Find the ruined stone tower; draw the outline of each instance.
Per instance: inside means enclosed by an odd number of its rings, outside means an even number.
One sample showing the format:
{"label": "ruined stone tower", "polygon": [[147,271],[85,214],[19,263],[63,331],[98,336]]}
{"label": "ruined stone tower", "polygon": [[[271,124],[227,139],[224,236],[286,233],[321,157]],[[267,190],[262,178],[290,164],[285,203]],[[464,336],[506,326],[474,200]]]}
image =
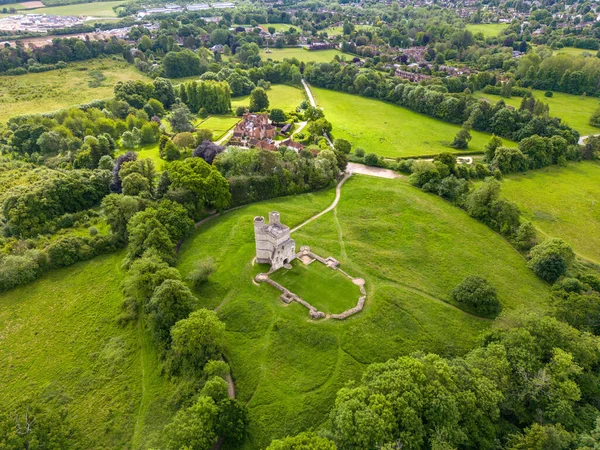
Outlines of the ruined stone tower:
{"label": "ruined stone tower", "polygon": [[264,217],[260,216],[255,217],[254,222],[256,249],[256,258],[258,263],[270,264],[272,271],[279,269],[285,264],[289,264],[295,257],[295,241],[290,238],[290,228],[280,222],[280,217],[278,212],[271,212],[269,215],[269,223],[265,224]]}

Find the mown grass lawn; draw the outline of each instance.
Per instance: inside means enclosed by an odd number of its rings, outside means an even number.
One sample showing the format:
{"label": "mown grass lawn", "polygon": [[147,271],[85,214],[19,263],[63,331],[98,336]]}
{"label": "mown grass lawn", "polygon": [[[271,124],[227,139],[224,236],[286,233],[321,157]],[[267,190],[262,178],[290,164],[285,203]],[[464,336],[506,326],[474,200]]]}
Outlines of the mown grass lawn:
{"label": "mown grass lawn", "polygon": [[[376,100],[340,92],[311,87],[313,94],[318,105],[323,108],[326,117],[333,125],[333,137],[347,139],[353,144],[353,148],[361,147],[368,153],[373,153],[390,158],[432,155],[444,152],[459,152],[449,146],[456,134],[460,130],[460,126],[447,123],[409,110],[395,105]],[[485,133],[471,131],[472,139],[466,152],[481,151],[492,136]],[[506,145],[516,145],[507,140]]]}
{"label": "mown grass lawn", "polygon": [[[127,63],[120,57],[98,59],[77,63],[70,63],[68,68],[39,73],[0,77],[0,121],[5,121],[15,115],[50,112],[75,105],[89,102],[95,99],[106,99],[114,96],[113,86],[120,81],[137,80],[152,81],[136,70],[134,66]],[[94,78],[89,74],[93,71],[100,71],[105,78],[98,87],[90,87],[90,83]]]}
{"label": "mown grass lawn", "polygon": [[124,252],[118,252],[64,269],[53,271],[37,281],[0,295],[0,405],[8,410],[28,398],[67,407],[72,421],[81,434],[78,438],[82,448],[145,448],[152,436],[162,428],[173,412],[165,400],[173,390],[161,376],[157,356],[149,334],[137,325],[119,326],[116,319],[121,312],[122,295],[119,287],[124,274],[120,267]]}
{"label": "mown grass lawn", "polygon": [[[327,32],[329,36],[333,36],[342,35],[343,33],[343,27],[341,26],[336,26],[334,27],[329,27],[323,30],[323,31]],[[367,31],[372,30],[376,27],[369,25],[355,25],[354,28],[355,31]]]}
{"label": "mown grass lawn", "polygon": [[[292,234],[298,246],[310,245],[317,254],[335,256],[349,274],[366,279],[368,298],[364,311],[344,321],[309,321],[306,309],[297,304],[284,305],[279,299],[279,292],[267,284],[254,285],[251,277],[265,268],[251,265],[254,254],[253,217],[278,210],[283,222],[292,227],[329,205],[334,196],[333,190],[257,203],[228,213],[203,225],[180,248],[178,267],[185,276],[201,258],[212,257],[217,270],[207,283],[196,292],[203,306],[217,309],[227,328],[227,357],[231,364],[238,398],[248,406],[250,413],[249,439],[244,449],[264,448],[273,439],[325,423],[337,390],[350,380],[358,379],[367,364],[422,350],[447,355],[463,354],[473,346],[477,335],[488,327],[490,321],[467,314],[449,303],[451,290],[468,274],[483,275],[497,288],[503,308],[545,308],[548,287],[527,269],[525,260],[503,239],[459,209],[434,196],[422,192],[400,180],[387,180],[355,175],[344,185],[340,202],[335,210]],[[312,291],[313,284],[302,287]]]}
{"label": "mown grass lawn", "polygon": [[361,294],[359,288],[347,277],[338,270],[334,270],[315,260],[309,266],[298,260],[294,260],[290,270],[282,268],[272,274],[270,278],[288,289],[321,311],[328,313],[340,313],[355,306]]}
{"label": "mown grass lawn", "polygon": [[501,32],[507,28],[509,24],[503,23],[494,23],[492,24],[467,24],[466,29],[470,31],[474,34],[481,32],[486,37],[494,37],[498,36]]}
{"label": "mown grass lawn", "polygon": [[258,25],[268,31],[268,29],[272,27],[273,28],[278,32],[283,32],[287,31],[291,28],[296,28],[294,29],[299,30],[299,28],[295,26],[290,24],[280,23],[273,23],[275,24],[267,23],[266,23]]}
{"label": "mown grass lawn", "polygon": [[[533,97],[549,105],[549,115],[561,118],[563,121],[576,130],[582,135],[600,134],[600,128],[591,126],[589,120],[592,114],[600,105],[600,101],[597,97],[583,96],[554,92],[552,97],[545,97],[545,91],[536,90],[532,90]],[[518,97],[504,98],[497,95],[487,94],[480,91],[476,91],[475,95],[480,98],[486,98],[494,102],[498,102],[501,98],[508,105],[519,108],[522,98]]]}
{"label": "mown grass lawn", "polygon": [[275,48],[269,48],[269,53],[266,53],[265,49],[261,49],[260,57],[264,60],[271,59],[275,61],[281,61],[287,58],[290,59],[295,58],[306,63],[311,62],[331,62],[337,54],[340,58],[344,58],[348,60],[352,60],[352,55],[346,54],[338,50],[333,49],[309,51],[303,48],[297,47],[293,47],[291,48],[285,48],[281,49]]}
{"label": "mown grass lawn", "polygon": [[[295,111],[296,107],[305,99],[305,93],[302,89],[287,85],[280,84],[276,84],[266,91],[270,102],[269,109],[278,108],[283,110],[284,112]],[[235,113],[235,109],[239,106],[249,106],[250,100],[250,95],[238,97],[232,99],[232,109]]]}
{"label": "mown grass lawn", "polygon": [[540,238],[549,237],[559,237],[571,244],[577,253],[600,264],[600,162],[581,162],[571,163],[566,167],[554,166],[521,174],[513,174],[504,178],[502,189],[502,195],[515,202],[541,233]]}
{"label": "mown grass lawn", "polygon": [[197,122],[195,125],[197,129],[210,129],[213,133],[213,140],[217,140],[223,136],[228,130],[235,126],[236,123],[239,122],[240,118],[235,116],[229,115],[211,115],[207,119]]}

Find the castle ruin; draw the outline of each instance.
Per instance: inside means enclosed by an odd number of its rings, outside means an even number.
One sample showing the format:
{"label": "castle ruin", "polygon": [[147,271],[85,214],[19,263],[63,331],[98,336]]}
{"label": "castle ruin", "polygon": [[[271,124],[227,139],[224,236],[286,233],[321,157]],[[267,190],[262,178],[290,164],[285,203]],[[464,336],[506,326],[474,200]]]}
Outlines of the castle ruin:
{"label": "castle ruin", "polygon": [[296,256],[295,249],[295,241],[290,238],[290,228],[280,222],[280,216],[278,212],[271,212],[269,215],[269,223],[265,224],[264,217],[258,216],[254,218],[254,224],[256,248],[256,262],[271,265],[271,271],[275,271],[294,260]]}

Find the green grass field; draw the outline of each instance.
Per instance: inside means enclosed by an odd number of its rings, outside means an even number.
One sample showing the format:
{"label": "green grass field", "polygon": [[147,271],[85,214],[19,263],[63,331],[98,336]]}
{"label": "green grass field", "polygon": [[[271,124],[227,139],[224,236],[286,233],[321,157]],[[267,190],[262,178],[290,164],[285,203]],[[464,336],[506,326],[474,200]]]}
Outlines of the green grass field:
{"label": "green grass field", "polygon": [[[281,84],[273,85],[266,91],[270,102],[269,109],[278,108],[283,110],[284,112],[295,111],[296,107],[305,99],[305,94],[303,90],[298,88]],[[232,99],[232,109],[234,112],[237,106],[249,106],[250,100],[250,95],[246,96],[238,97]]]}
{"label": "green grass field", "polygon": [[328,313],[340,313],[355,306],[361,294],[357,285],[353,284],[351,280],[340,272],[332,269],[317,261],[313,261],[310,265],[306,265],[298,260],[292,262],[292,270],[282,268],[272,274],[270,278],[288,289],[321,311]]}
{"label": "green grass field", "polygon": [[170,418],[172,411],[165,400],[172,390],[168,382],[160,377],[157,357],[149,334],[135,325],[120,328],[115,320],[121,311],[122,296],[119,285],[124,275],[120,267],[124,252],[118,252],[64,269],[53,271],[38,281],[0,295],[0,379],[0,404],[7,409],[27,398],[38,399],[67,407],[72,421],[81,434],[81,448],[147,448],[148,441]]}
{"label": "green grass field", "polygon": [[[88,102],[95,99],[101,99],[113,97],[113,87],[119,81],[123,81],[140,79],[145,80],[149,79],[119,57],[116,61],[110,58],[96,59],[84,62],[70,64],[68,68],[46,72],[14,76],[0,76],[0,121],[5,121],[13,115],[48,112]],[[88,83],[94,79],[88,74],[94,70],[99,70],[106,78],[99,87],[91,88]]]}
{"label": "green grass field", "polygon": [[[549,105],[549,114],[560,118],[566,123],[584,135],[596,134],[600,133],[600,128],[594,127],[589,124],[589,120],[592,114],[600,105],[600,100],[595,97],[586,97],[569,94],[554,92],[552,97],[544,97],[545,91],[536,90],[532,90],[533,96],[538,100],[540,100]],[[523,98],[519,97],[503,98],[497,95],[486,94],[481,91],[477,91],[475,95],[481,98],[485,98],[495,102],[501,99],[508,105],[518,108]]]}
{"label": "green grass field", "polygon": [[584,55],[594,56],[597,54],[598,50],[590,50],[573,47],[564,47],[559,49],[553,50],[553,55],[564,54],[571,56],[586,56]]}
{"label": "green grass field", "polygon": [[527,219],[531,221],[541,233],[541,237],[559,237],[571,244],[577,253],[600,264],[600,163],[596,162],[570,163],[566,168],[554,166],[539,170],[507,176],[504,180],[502,188],[502,195],[518,204]]}
{"label": "green grass field", "polygon": [[495,37],[499,35],[504,29],[508,28],[508,24],[502,23],[496,23],[492,24],[467,24],[466,29],[470,31],[474,34],[481,32],[486,38],[491,37]]}
{"label": "green grass field", "polygon": [[273,29],[274,27],[277,32],[283,32],[287,31],[291,28],[296,28],[294,29],[299,30],[299,27],[290,24],[278,23],[273,24],[267,23],[266,23],[258,25],[268,31],[268,28],[272,27]]}
{"label": "green grass field", "polygon": [[[323,30],[323,31],[327,32],[329,36],[333,36],[342,35],[343,33],[343,27],[341,26],[337,26],[335,27],[329,27]],[[376,27],[374,27],[370,25],[355,25],[354,29],[356,30],[354,31],[368,30],[372,30]]]}
{"label": "green grass field", "polygon": [[213,140],[217,140],[222,137],[225,133],[237,123],[240,119],[239,117],[227,115],[213,115],[204,120],[199,122],[195,124],[196,128],[201,129],[208,129],[213,131]]}
{"label": "green grass field", "polygon": [[79,16],[79,15],[95,17],[117,17],[117,15],[112,8],[124,3],[121,1],[99,1],[101,2],[84,3],[61,6],[55,6],[33,9],[29,10],[31,13],[64,16]]}
{"label": "green grass field", "polygon": [[264,60],[271,59],[275,61],[281,61],[287,58],[295,58],[306,63],[311,62],[331,62],[337,54],[341,58],[351,60],[352,56],[348,54],[345,54],[338,50],[332,49],[325,50],[309,51],[299,47],[294,47],[292,48],[285,48],[281,49],[273,48],[269,48],[270,53],[266,53],[265,49],[261,49],[260,57]]}
{"label": "green grass field", "polygon": [[[354,147],[363,147],[367,153],[372,153],[391,158],[430,155],[445,152],[458,152],[449,146],[460,127],[384,102],[359,96],[323,89],[311,87],[317,103],[325,111],[325,116],[333,125],[333,135],[337,138],[344,138],[350,141]],[[472,139],[466,152],[481,151],[492,136],[485,133],[471,131]],[[510,146],[510,140],[505,142]]]}
{"label": "green grass field", "polygon": [[[484,225],[471,219],[464,212],[440,199],[409,186],[405,181],[353,176],[344,186],[338,207],[292,235],[297,246],[310,245],[318,254],[336,257],[348,273],[365,279],[368,298],[364,311],[344,321],[310,321],[305,308],[297,304],[284,305],[279,299],[279,292],[267,284],[254,285],[251,278],[264,268],[251,265],[254,254],[253,217],[279,210],[283,222],[292,227],[329,205],[334,195],[333,190],[257,203],[228,213],[203,225],[180,248],[178,267],[185,276],[199,259],[213,257],[217,270],[203,287],[196,291],[202,305],[216,309],[227,327],[227,357],[231,364],[238,398],[248,405],[250,413],[250,434],[245,449],[264,448],[272,438],[296,433],[311,427],[317,428],[325,422],[337,390],[349,380],[358,379],[367,364],[420,350],[435,352],[443,355],[462,354],[472,347],[477,335],[491,322],[465,313],[449,303],[450,291],[467,275],[478,274],[487,278],[497,289],[504,307],[544,308],[548,287],[526,268],[525,261],[510,245]],[[319,292],[320,286],[303,286],[307,294]]]}

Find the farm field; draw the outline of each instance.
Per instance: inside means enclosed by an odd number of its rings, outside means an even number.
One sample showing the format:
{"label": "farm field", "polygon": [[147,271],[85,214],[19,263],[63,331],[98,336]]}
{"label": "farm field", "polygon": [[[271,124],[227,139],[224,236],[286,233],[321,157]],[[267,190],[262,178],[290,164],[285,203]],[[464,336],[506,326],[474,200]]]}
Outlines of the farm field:
{"label": "farm field", "polygon": [[[269,109],[277,108],[281,109],[285,112],[295,110],[298,105],[305,99],[305,94],[303,90],[295,87],[281,84],[273,85],[266,92],[270,102]],[[232,109],[234,112],[237,106],[249,106],[250,100],[250,95],[232,98]]]}
{"label": "farm field", "polygon": [[80,15],[94,17],[117,17],[117,15],[112,8],[119,5],[123,4],[123,2],[117,1],[103,1],[98,2],[84,3],[60,6],[54,6],[31,9],[29,9],[27,13],[38,14],[56,15],[63,16],[78,16]]}
{"label": "farm field", "polygon": [[[337,390],[349,380],[358,379],[367,364],[422,350],[448,355],[465,353],[474,343],[476,336],[492,322],[467,314],[448,303],[450,292],[466,275],[478,274],[487,278],[497,289],[504,308],[544,308],[548,287],[526,268],[525,260],[496,234],[455,207],[434,196],[421,192],[401,180],[388,180],[354,175],[343,187],[340,202],[336,209],[292,234],[297,246],[310,245],[317,254],[336,257],[348,273],[365,279],[368,298],[365,310],[345,321],[309,321],[305,307],[297,304],[284,305],[279,299],[279,292],[268,285],[253,285],[251,278],[265,268],[251,264],[254,254],[253,217],[277,209],[283,222],[293,228],[333,200],[333,190],[257,203],[228,213],[203,225],[181,246],[178,267],[185,276],[199,259],[213,257],[217,269],[208,282],[196,292],[203,306],[217,309],[219,316],[226,324],[227,341],[226,355],[231,365],[238,398],[248,406],[250,413],[250,436],[244,449],[264,448],[272,439],[313,427],[317,429],[325,422]],[[310,293],[312,284],[304,287]]]}
{"label": "farm field", "polygon": [[494,23],[492,24],[467,24],[466,29],[470,31],[474,34],[481,32],[486,38],[491,37],[497,37],[504,29],[508,28],[509,24],[501,23]]}
{"label": "farm field", "polygon": [[[332,134],[337,138],[347,139],[353,144],[353,148],[362,147],[368,152],[391,158],[430,155],[446,152],[472,152],[481,151],[492,136],[485,133],[471,131],[472,139],[467,150],[457,151],[449,146],[460,127],[381,101],[344,93],[318,88],[310,87],[318,105],[323,108],[327,119],[333,124]],[[505,141],[509,146],[511,141]]]}
{"label": "farm field", "polygon": [[[592,114],[600,105],[600,99],[593,97],[586,97],[558,92],[554,92],[552,97],[544,97],[545,91],[536,90],[532,90],[533,97],[549,105],[549,114],[560,118],[566,123],[578,131],[583,135],[600,134],[600,128],[594,127],[589,124],[589,120]],[[498,95],[487,94],[480,91],[476,91],[475,96],[482,98],[486,98],[497,103],[501,98],[508,105],[518,108],[523,98],[519,97],[503,98]]]}
{"label": "farm field", "polygon": [[[14,115],[49,112],[98,99],[109,98],[113,96],[113,86],[119,81],[123,81],[140,79],[145,80],[149,79],[119,57],[114,60],[109,58],[97,59],[79,63],[71,63],[68,68],[39,73],[0,77],[0,122],[4,122]],[[100,86],[93,88],[89,84],[94,78],[89,74],[93,71],[100,71],[105,77]]]}
{"label": "farm field", "polygon": [[306,63],[311,62],[331,62],[337,54],[340,58],[344,58],[351,60],[352,56],[341,52],[341,51],[333,49],[323,50],[309,51],[299,47],[295,47],[291,48],[286,48],[280,49],[274,48],[270,48],[269,53],[265,53],[265,49],[261,49],[260,57],[264,60],[271,59],[275,61],[281,61],[287,58],[295,58]]}
{"label": "farm field", "polygon": [[122,295],[119,286],[124,274],[120,267],[124,252],[119,252],[49,273],[39,280],[0,295],[0,360],[4,361],[0,366],[0,405],[12,407],[27,399],[41,398],[52,405],[67,407],[72,422],[81,435],[78,439],[83,448],[127,448],[145,446],[154,433],[170,419],[171,409],[164,406],[171,391],[170,384],[160,377],[156,353],[148,333],[135,325],[120,327],[115,319],[121,312]]}
{"label": "farm field", "polygon": [[600,264],[600,182],[600,162],[581,162],[571,163],[566,167],[554,166],[521,174],[515,174],[505,177],[502,188],[502,195],[516,203],[521,209],[527,219],[531,220],[543,236],[562,238],[573,246],[575,252]]}

